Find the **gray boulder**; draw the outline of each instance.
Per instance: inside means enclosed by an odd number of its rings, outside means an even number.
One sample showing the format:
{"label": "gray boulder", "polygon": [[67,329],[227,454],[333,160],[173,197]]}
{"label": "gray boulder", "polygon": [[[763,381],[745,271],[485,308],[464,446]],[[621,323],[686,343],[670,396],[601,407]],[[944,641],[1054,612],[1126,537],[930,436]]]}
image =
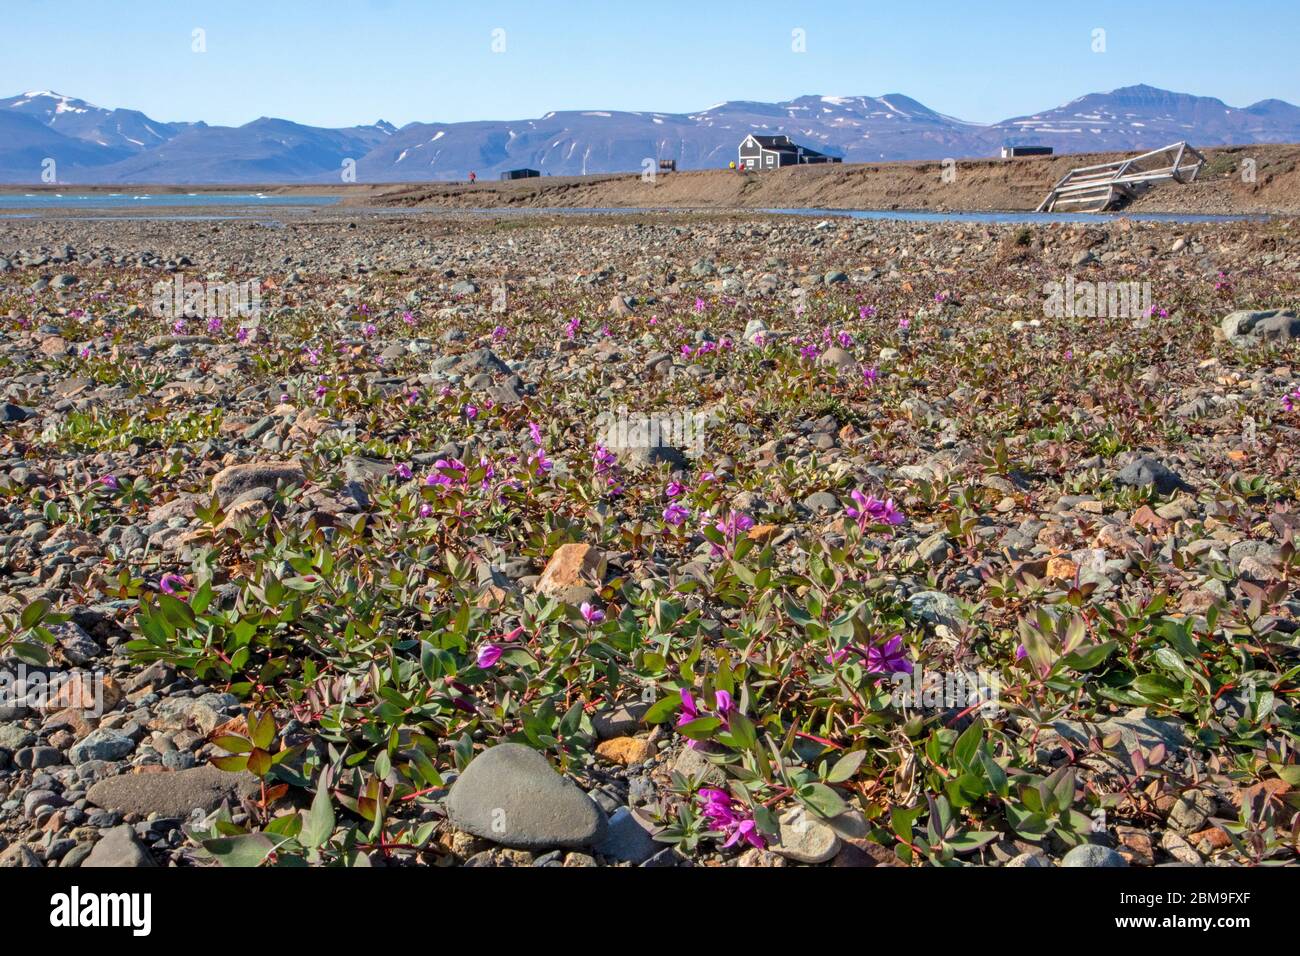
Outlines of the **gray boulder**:
{"label": "gray boulder", "polygon": [[505,846],[520,849],[580,848],[600,845],[609,830],[604,812],[575,784],[556,773],[542,754],[522,744],[506,743],[489,748],[473,759],[451,788],[446,799],[447,816],[455,827]]}

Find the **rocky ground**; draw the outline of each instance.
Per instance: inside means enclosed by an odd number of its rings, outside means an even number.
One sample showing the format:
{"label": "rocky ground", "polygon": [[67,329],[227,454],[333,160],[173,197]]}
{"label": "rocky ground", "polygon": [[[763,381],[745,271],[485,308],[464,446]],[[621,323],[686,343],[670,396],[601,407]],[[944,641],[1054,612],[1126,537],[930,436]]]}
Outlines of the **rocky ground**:
{"label": "rocky ground", "polygon": [[[1299,267],[1297,222],[979,226],[725,216],[555,217],[372,216],[289,214],[280,229],[253,222],[8,220],[0,233],[0,840],[0,864],[13,866],[326,864],[545,865],[1129,866],[1294,863],[1297,850],[1297,478],[1300,317]],[[179,318],[157,314],[155,285],[259,281],[261,313],[246,318],[204,305]],[[1049,283],[1149,282],[1142,314],[1094,318],[1051,311]],[[701,440],[638,441],[634,419],[682,420],[705,422]],[[936,692],[921,676],[979,675],[989,700]],[[613,442],[602,426],[625,410],[634,431]]]}

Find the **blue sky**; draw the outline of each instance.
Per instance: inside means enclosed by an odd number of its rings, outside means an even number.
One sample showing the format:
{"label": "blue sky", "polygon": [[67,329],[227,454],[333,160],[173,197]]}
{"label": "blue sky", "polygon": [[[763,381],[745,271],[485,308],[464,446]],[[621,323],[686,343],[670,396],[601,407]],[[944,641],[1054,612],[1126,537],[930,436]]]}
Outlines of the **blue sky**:
{"label": "blue sky", "polygon": [[[1236,107],[1272,96],[1300,104],[1300,2],[1293,0],[1129,2],[1060,3],[987,0],[759,2],[644,0],[496,2],[492,0],[222,0],[58,0],[5,0],[0,38],[0,96],[47,88],[101,105],[137,108],[158,119],[240,124],[266,114],[327,127],[386,120],[393,122],[529,118],[552,110],[594,108],[690,112],[730,99],[774,101],[809,93],[836,95],[904,93],[943,113],[985,123],[1051,107],[1086,93],[1139,83],[1219,98]],[[807,52],[792,52],[792,30],[805,30]],[[206,53],[193,53],[193,30],[205,30]],[[1092,52],[1095,28],[1105,29],[1105,53]],[[504,52],[493,53],[493,30],[504,30]]]}

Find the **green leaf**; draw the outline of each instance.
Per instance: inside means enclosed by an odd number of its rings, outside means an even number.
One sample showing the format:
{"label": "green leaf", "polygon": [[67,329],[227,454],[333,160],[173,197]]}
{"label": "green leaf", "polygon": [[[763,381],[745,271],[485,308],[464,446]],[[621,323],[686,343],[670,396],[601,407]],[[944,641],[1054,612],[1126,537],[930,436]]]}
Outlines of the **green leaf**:
{"label": "green leaf", "polygon": [[866,749],[851,752],[841,757],[831,769],[826,778],[827,783],[842,783],[852,778],[867,755]]}
{"label": "green leaf", "polygon": [[255,747],[264,750],[268,750],[275,738],[276,728],[274,719],[269,711],[264,712],[250,711],[248,719],[249,736]]}
{"label": "green leaf", "polygon": [[31,628],[35,626],[45,617],[51,606],[51,602],[45,599],[38,599],[27,605],[22,612],[20,622],[23,628]]}
{"label": "green leaf", "polygon": [[332,801],[325,786],[319,785],[306,818],[299,841],[307,848],[316,849],[325,844],[332,835],[335,825],[335,817]]}
{"label": "green leaf", "polygon": [[828,786],[820,783],[812,783],[800,788],[796,793],[799,799],[822,816],[828,818],[835,817],[847,810],[847,806],[837,792]]}

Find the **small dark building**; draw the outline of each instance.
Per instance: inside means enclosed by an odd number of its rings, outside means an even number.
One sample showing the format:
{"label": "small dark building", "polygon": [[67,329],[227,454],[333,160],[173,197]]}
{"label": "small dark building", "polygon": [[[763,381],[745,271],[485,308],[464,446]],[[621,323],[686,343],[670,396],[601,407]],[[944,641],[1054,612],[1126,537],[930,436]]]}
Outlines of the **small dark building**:
{"label": "small dark building", "polygon": [[668,172],[672,172],[676,171],[676,160],[659,160],[658,167],[660,171]]}
{"label": "small dark building", "polygon": [[500,178],[501,181],[529,178],[540,177],[540,171],[525,168],[521,169],[509,170],[501,173]]}
{"label": "small dark building", "polygon": [[1047,146],[1003,145],[1000,158],[1005,159],[1028,156],[1048,156],[1053,155],[1053,147]]}
{"label": "small dark building", "polygon": [[841,163],[841,159],[795,144],[786,135],[769,135],[749,134],[740,145],[738,152],[738,167],[743,170],[769,169],[792,165],[832,163]]}

